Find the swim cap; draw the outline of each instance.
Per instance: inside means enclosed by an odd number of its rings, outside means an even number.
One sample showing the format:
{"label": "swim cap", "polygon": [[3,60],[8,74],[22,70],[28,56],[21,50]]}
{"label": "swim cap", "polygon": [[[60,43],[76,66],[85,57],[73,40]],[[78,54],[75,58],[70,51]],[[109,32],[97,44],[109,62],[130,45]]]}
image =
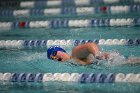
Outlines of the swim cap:
{"label": "swim cap", "polygon": [[48,47],[47,54],[48,59],[52,59],[51,56],[53,53],[53,52],[58,51],[66,52],[64,49],[59,46],[51,46],[49,49]]}

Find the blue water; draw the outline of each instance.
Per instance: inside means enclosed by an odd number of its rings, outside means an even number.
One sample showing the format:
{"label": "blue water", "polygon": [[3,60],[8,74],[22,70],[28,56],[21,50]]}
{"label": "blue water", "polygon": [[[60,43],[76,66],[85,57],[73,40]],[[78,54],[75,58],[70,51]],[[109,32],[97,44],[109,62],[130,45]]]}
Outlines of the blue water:
{"label": "blue water", "polygon": [[[39,73],[37,72],[46,73],[76,73],[74,72],[81,73],[134,73],[139,73],[140,71],[140,64],[128,64],[124,65],[110,66],[105,64],[99,65],[80,66],[76,66],[69,64],[65,63],[61,63],[49,60],[46,57],[46,49],[20,49],[22,50],[16,49],[18,50],[0,50],[0,72],[4,73],[7,72],[11,72],[11,73],[15,72],[22,73],[20,72],[31,73]],[[89,28],[69,28],[49,29],[41,28],[33,29],[29,28],[23,29],[14,29],[6,31],[0,30],[0,40],[37,40],[37,39],[41,40],[45,40],[54,39],[52,40],[61,39],[66,39],[64,40],[73,39],[92,39],[90,40],[99,39],[123,39],[121,38],[126,39],[132,38],[131,39],[139,38],[140,36],[139,27],[96,27],[92,28],[88,27]],[[0,93],[43,93],[78,93],[102,93],[100,92],[109,93],[113,93],[111,92],[120,93],[139,93],[140,89],[140,84],[123,83],[109,84],[82,84],[78,83],[58,82],[48,82],[46,83],[26,85],[22,84],[21,85],[11,84],[6,84],[0,83]],[[101,49],[105,51],[116,51],[125,56],[132,56],[139,57],[140,55],[140,46],[100,46]],[[99,18],[103,17],[108,18],[113,18],[132,17],[137,17],[140,15],[138,14],[132,14],[130,15],[115,15],[111,16],[103,15],[97,15],[91,16],[93,15],[83,16],[76,16],[75,19],[78,18],[90,18],[94,17]],[[36,17],[31,17],[25,18],[27,17],[17,18],[1,18],[0,21],[27,20],[45,20],[49,18],[47,16],[43,17],[40,16]],[[68,15],[63,17],[71,18],[75,18],[71,15]],[[69,54],[70,53],[72,48],[68,48],[67,50]],[[63,16],[56,16],[54,17],[58,17],[62,18]],[[49,17],[53,19],[55,18],[53,17]]]}

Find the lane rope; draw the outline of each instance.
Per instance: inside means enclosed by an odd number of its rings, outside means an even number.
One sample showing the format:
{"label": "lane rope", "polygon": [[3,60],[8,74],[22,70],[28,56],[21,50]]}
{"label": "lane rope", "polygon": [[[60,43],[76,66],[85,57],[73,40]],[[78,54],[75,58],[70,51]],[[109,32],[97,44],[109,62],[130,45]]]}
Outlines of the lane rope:
{"label": "lane rope", "polygon": [[28,83],[29,82],[38,82],[42,83],[40,82],[56,81],[74,82],[87,83],[117,83],[121,82],[126,83],[126,82],[133,83],[140,83],[140,73],[134,74],[136,73],[130,73],[126,74],[122,73],[110,73],[106,74],[102,73],[95,73],[97,74],[93,73],[0,73],[0,81],[13,82],[23,83],[24,82]]}
{"label": "lane rope", "polygon": [[124,6],[120,5],[122,6],[109,6],[93,7],[70,7],[54,8],[38,9],[26,9],[18,10],[4,9],[0,10],[0,16],[6,17],[10,17],[14,16],[15,17],[30,16],[40,16],[38,15],[42,16],[47,15],[45,16],[54,15],[66,15],[64,14],[78,15],[82,14],[83,15],[96,14],[100,13],[111,14],[128,13],[139,13],[140,11],[140,5],[122,5]]}
{"label": "lane rope", "polygon": [[94,42],[99,45],[110,45],[108,46],[114,45],[133,46],[139,46],[140,44],[140,39],[103,39],[87,40],[74,40],[68,39],[70,40],[0,40],[0,49],[34,49],[41,48],[45,48],[56,45],[58,46],[65,47],[63,48],[78,46],[76,45],[83,44],[89,42]]}
{"label": "lane rope", "polygon": [[7,22],[0,22],[0,28],[3,29],[21,28],[48,28],[46,29],[55,28],[69,28],[80,27],[78,28],[83,27],[109,27],[116,26],[114,27],[121,26],[140,26],[140,18],[118,18],[114,19],[83,19],[79,20],[81,19],[77,20],[66,20],[68,19],[64,20],[59,19],[53,20],[37,21],[23,21]]}
{"label": "lane rope", "polygon": [[22,2],[18,1],[13,1],[15,2],[11,1],[13,2],[9,1],[5,2],[1,2],[0,5],[3,7],[17,7],[26,8],[41,7],[48,7],[63,6],[69,6],[67,5],[72,6],[87,6],[91,5],[89,6],[104,4],[110,4],[108,5],[115,4],[139,4],[140,2],[140,0],[48,0],[46,1],[20,1]]}

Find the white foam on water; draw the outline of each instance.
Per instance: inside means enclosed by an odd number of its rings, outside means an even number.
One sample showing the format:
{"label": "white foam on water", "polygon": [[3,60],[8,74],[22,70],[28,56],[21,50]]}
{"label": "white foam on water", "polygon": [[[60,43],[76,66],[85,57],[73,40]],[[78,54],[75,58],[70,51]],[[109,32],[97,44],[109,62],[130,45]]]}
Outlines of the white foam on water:
{"label": "white foam on water", "polygon": [[110,56],[107,62],[108,62],[109,65],[118,65],[127,64],[127,59],[122,55],[116,52],[112,52],[111,51]]}
{"label": "white foam on water", "polygon": [[46,51],[45,53],[40,53],[36,52],[36,53],[29,55],[28,53],[27,55],[20,58],[22,62],[23,61],[33,61],[41,59],[42,61],[42,59],[46,59],[47,57]]}
{"label": "white foam on water", "polygon": [[[45,52],[40,52],[31,53],[29,52],[30,53],[26,52],[21,51],[23,52],[17,52],[16,56],[8,57],[7,56],[7,60],[4,60],[4,63],[7,63],[12,64],[10,63],[14,64],[18,63],[31,62],[38,62],[40,60],[47,60],[47,53]],[[13,53],[13,55],[14,55],[14,54]]]}

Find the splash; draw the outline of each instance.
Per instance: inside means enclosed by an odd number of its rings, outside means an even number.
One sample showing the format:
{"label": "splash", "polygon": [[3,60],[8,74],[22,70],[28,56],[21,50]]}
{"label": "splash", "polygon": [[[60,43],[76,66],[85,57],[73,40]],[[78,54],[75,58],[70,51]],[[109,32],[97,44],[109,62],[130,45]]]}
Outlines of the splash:
{"label": "splash", "polygon": [[44,53],[39,53],[37,52],[33,54],[28,55],[30,54],[26,53],[25,52],[26,56],[23,56],[18,59],[21,61],[33,61],[46,59],[46,52]]}
{"label": "splash", "polygon": [[115,64],[115,66],[118,65],[127,64],[127,60],[125,56],[122,55],[117,52],[110,52],[110,56],[108,60],[107,61],[108,65],[114,66]]}
{"label": "splash", "polygon": [[16,51],[12,52],[14,51],[9,51],[11,52],[7,54],[7,57],[5,61],[4,59],[4,63],[10,63],[8,64],[12,63],[13,64],[25,62],[36,62],[40,60],[47,60],[47,56],[46,52],[37,52],[33,53],[35,52],[20,51],[14,52]]}

